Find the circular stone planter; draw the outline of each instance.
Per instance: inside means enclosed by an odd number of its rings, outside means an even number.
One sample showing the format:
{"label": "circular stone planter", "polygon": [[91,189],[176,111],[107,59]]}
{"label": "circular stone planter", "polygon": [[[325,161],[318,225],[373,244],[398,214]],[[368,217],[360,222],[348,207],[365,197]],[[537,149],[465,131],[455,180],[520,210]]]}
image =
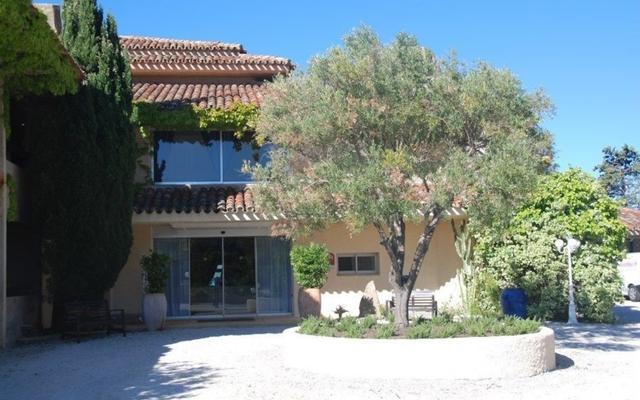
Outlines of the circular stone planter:
{"label": "circular stone planter", "polygon": [[555,354],[554,331],[543,326],[538,333],[512,336],[474,337],[438,339],[356,339],[315,336],[296,333],[298,328],[285,329],[284,352],[284,359],[287,366],[313,372],[351,378],[472,379],[497,378],[512,378],[532,376],[555,369]]}

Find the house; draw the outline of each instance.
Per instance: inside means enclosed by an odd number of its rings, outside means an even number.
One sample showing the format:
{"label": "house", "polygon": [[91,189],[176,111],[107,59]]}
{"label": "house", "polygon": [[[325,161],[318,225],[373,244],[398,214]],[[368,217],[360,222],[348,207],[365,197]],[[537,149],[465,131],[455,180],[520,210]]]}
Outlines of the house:
{"label": "house", "polygon": [[[295,67],[285,58],[249,54],[240,44],[136,37],[121,37],[121,43],[129,54],[134,83],[133,88],[139,123],[138,140],[150,152],[141,158],[136,180],[140,188],[135,200],[133,218],[134,241],[129,258],[109,296],[112,307],[125,309],[128,316],[139,318],[142,312],[143,282],[139,260],[152,249],[171,256],[171,271],[167,292],[169,319],[235,318],[245,316],[258,317],[296,315],[297,293],[289,262],[290,241],[271,235],[271,226],[286,217],[286,209],[283,215],[266,215],[255,207],[250,176],[241,171],[244,161],[265,162],[269,146],[256,147],[249,131],[240,137],[232,131],[243,127],[208,123],[213,119],[237,121],[259,108],[264,99],[264,84],[280,74],[289,74]],[[383,301],[391,297],[388,279],[390,263],[374,229],[370,227],[352,238],[344,225],[336,224],[304,240],[326,244],[332,255],[333,265],[322,291],[322,313],[330,315],[339,304],[353,314],[357,314],[362,292],[369,281],[374,281]],[[455,250],[453,232],[449,221],[444,221],[437,229],[415,289],[434,290],[438,299],[445,301],[457,294],[452,283],[461,262]],[[412,256],[411,242],[416,243],[420,228],[417,224],[407,224],[407,264]],[[452,218],[459,218],[462,214],[451,211]]]}

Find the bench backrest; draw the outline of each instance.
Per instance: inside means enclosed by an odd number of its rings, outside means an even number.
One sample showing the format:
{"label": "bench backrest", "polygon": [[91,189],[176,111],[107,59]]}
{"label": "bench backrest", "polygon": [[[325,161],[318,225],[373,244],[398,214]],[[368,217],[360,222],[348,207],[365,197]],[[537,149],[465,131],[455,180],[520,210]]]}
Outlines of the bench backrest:
{"label": "bench backrest", "polygon": [[86,321],[102,321],[108,319],[109,313],[106,300],[93,300],[91,301],[77,301],[65,303],[65,321],[75,321],[79,320]]}

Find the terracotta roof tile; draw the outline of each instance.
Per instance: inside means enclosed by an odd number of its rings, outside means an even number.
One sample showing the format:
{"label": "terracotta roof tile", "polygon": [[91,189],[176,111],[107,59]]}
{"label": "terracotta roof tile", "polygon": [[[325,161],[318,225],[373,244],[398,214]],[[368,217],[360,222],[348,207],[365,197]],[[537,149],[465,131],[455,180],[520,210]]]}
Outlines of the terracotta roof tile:
{"label": "terracotta roof tile", "polygon": [[213,71],[219,72],[223,71],[248,74],[275,75],[279,73],[289,73],[294,67],[289,59],[279,57],[247,54],[241,45],[210,41],[196,41],[127,36],[121,36],[121,43],[128,53],[133,74],[142,71],[196,71],[200,72]]}
{"label": "terracotta roof tile", "polygon": [[627,228],[629,232],[630,236],[640,236],[640,209],[637,209],[624,207],[619,210],[619,217],[621,221]]}
{"label": "terracotta roof tile", "polygon": [[255,84],[199,84],[138,82],[133,85],[133,97],[134,101],[140,101],[156,103],[176,104],[177,103],[188,104],[192,103],[204,108],[225,108],[236,102],[261,106],[263,97],[261,85]]}
{"label": "terracotta roof tile", "polygon": [[219,213],[256,212],[250,188],[246,187],[182,186],[178,187],[154,187],[146,188],[137,195],[134,201],[134,210],[135,214],[188,213]]}

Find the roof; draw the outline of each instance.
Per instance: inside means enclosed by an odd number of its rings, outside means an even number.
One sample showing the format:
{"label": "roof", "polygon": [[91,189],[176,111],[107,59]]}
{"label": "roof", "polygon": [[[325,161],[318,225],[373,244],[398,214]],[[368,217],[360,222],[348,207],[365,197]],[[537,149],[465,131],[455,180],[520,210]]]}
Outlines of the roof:
{"label": "roof", "polygon": [[133,75],[182,74],[203,76],[204,75],[216,75],[271,76],[281,73],[288,73],[294,68],[290,60],[279,57],[247,54],[246,50],[239,44],[231,44],[213,41],[196,41],[128,36],[121,36],[121,43],[128,52]]}
{"label": "roof", "polygon": [[636,209],[632,208],[622,207],[619,212],[619,217],[622,222],[627,228],[630,236],[640,236],[640,209]]}
{"label": "roof", "polygon": [[188,186],[177,186],[161,187],[157,186],[144,189],[136,196],[134,203],[134,212],[138,214],[185,213],[224,213],[255,212],[252,193],[249,187],[245,186],[241,187]]}
{"label": "roof", "polygon": [[133,101],[171,105],[182,104],[193,104],[205,108],[225,108],[236,102],[261,106],[263,98],[262,83],[277,75],[290,73],[295,68],[289,59],[271,56],[248,54],[242,45],[212,41],[197,41],[129,36],[122,36],[120,40],[123,47],[128,53],[134,82],[133,89]]}
{"label": "roof", "polygon": [[235,84],[237,83],[214,83],[210,84],[202,83],[163,83],[150,81],[152,82],[138,82],[133,85],[133,101],[140,101],[169,104],[174,103],[194,104],[200,107],[207,108],[225,108],[236,102],[261,106],[263,99],[261,84],[257,83]]}

